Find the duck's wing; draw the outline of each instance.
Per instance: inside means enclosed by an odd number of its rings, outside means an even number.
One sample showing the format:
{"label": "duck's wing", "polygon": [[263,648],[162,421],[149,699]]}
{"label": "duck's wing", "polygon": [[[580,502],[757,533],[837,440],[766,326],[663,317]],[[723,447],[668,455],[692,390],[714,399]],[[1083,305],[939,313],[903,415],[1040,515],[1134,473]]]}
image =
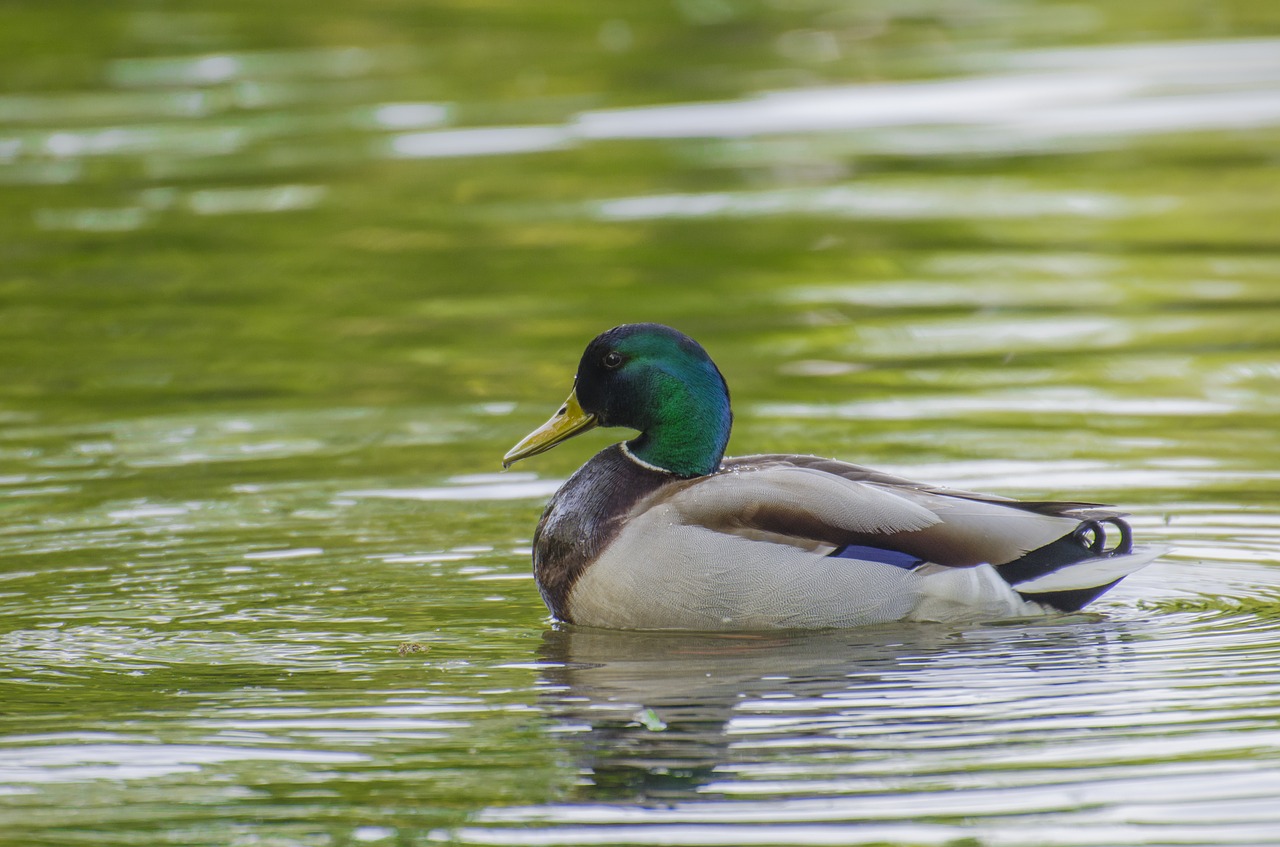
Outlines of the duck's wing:
{"label": "duck's wing", "polygon": [[847,463],[802,456],[768,455],[728,460],[720,473],[703,478],[670,493],[670,504],[681,521],[718,532],[812,549],[826,545],[833,551],[848,547],[897,552],[940,567],[969,567],[985,563],[996,565],[1008,564],[1074,533],[1087,520],[1117,516],[1091,503],[1030,503],[925,485]]}
{"label": "duck's wing", "polygon": [[744,467],[698,479],[669,494],[669,505],[683,523],[722,533],[808,548],[824,546],[838,547],[860,540],[918,532],[942,522],[935,512],[889,490],[809,468],[776,463],[760,467]]}
{"label": "duck's wing", "polygon": [[723,469],[727,471],[776,467],[798,467],[821,471],[852,481],[876,485],[902,492],[912,491],[1001,505],[1045,515],[1102,518],[1112,517],[1122,514],[1106,504],[1078,501],[1028,501],[924,483],[871,468],[833,459],[807,455],[785,454],[762,454],[724,459]]}

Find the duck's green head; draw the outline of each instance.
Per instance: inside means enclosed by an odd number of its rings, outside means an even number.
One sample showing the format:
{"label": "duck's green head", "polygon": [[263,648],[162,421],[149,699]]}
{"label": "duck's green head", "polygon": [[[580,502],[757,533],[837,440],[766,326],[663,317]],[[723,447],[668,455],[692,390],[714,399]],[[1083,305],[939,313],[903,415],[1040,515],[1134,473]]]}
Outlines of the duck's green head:
{"label": "duck's green head", "polygon": [[622,325],[599,335],[589,344],[579,364],[573,392],[553,417],[514,447],[503,459],[504,466],[547,450],[570,437],[597,426],[622,426],[640,430],[640,436],[625,445],[631,454],[642,462],[684,477],[706,475],[718,469],[729,437],[732,419],[727,386],[716,365],[696,341],[667,326],[647,323]]}

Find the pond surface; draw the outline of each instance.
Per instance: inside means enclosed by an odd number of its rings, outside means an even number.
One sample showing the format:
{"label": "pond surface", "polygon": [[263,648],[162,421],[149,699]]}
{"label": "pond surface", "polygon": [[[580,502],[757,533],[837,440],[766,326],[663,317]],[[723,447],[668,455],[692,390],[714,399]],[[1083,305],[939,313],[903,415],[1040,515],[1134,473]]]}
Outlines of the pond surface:
{"label": "pond surface", "polygon": [[[1280,18],[1274,3],[864,3],[683,0],[671,3],[369,3],[89,4],[52,0],[0,8],[0,845],[233,845],[1276,845],[1280,834]],[[1171,551],[1081,614],[1030,623],[716,636],[616,633],[553,627],[531,579],[528,546],[542,504],[568,474],[618,433],[598,432],[500,474],[500,456],[563,399],[583,344],[603,328],[636,319],[668,322],[699,338],[718,361],[735,395],[734,453],[787,451],[837,456],[928,481],[1016,496],[1111,501],[1132,511],[1139,540]]]}

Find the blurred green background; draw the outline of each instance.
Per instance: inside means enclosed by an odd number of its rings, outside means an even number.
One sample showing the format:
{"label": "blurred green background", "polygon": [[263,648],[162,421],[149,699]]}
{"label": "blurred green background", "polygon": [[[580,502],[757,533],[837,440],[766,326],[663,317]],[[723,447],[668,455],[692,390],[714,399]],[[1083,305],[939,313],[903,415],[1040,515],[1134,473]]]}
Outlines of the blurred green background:
{"label": "blurred green background", "polygon": [[[0,176],[4,238],[0,243],[0,397],[9,408],[80,418],[164,410],[532,399],[597,330],[631,319],[672,321],[745,365],[732,381],[749,395],[779,389],[752,382],[778,353],[769,340],[791,329],[806,310],[778,295],[801,284],[917,280],[922,256],[941,251],[1081,252],[1142,260],[1155,281],[1182,261],[1221,251],[1270,256],[1277,244],[1274,42],[1246,41],[1244,51],[1163,43],[1179,39],[1254,39],[1277,31],[1271,3],[851,3],[688,1],[656,3],[360,3],[356,4],[8,3],[0,12]],[[896,82],[885,103],[851,96],[814,107],[835,129],[760,108],[746,123],[711,111],[693,137],[658,138],[672,117],[641,114],[610,135],[610,110],[712,101],[749,104],[763,92]],[[872,199],[867,209],[797,205],[759,213],[609,218],[597,205],[614,198],[691,193],[813,191],[843,185]],[[496,128],[506,141],[464,136],[415,152],[413,139],[458,128]],[[930,79],[952,84],[918,105],[911,83]],[[876,210],[873,198],[905,196],[914,208]],[[513,152],[468,156],[495,142]]]}
{"label": "blurred green background", "polygon": [[[1221,844],[1274,843],[1280,530],[1280,8],[1273,2],[831,2],[827,0],[664,0],[660,2],[11,2],[0,3],[0,844],[906,844]],[[596,432],[500,475],[500,456],[562,401],[585,342],[617,322],[666,321],[700,339],[727,375],[736,406],[732,454],[780,450],[838,456],[926,480],[1013,495],[1111,501],[1132,509],[1139,539],[1173,551],[1105,597],[1093,617],[1037,626],[782,636],[734,641],[562,631],[550,625],[529,573],[529,541],[542,504],[564,477],[618,432]]]}

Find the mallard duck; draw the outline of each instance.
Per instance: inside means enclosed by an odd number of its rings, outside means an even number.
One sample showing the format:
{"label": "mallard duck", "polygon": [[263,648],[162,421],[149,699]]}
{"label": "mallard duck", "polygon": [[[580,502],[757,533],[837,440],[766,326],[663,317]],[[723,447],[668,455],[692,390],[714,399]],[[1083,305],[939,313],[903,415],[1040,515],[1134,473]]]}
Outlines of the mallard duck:
{"label": "mallard duck", "polygon": [[555,618],[572,624],[620,629],[737,630],[835,628],[903,621],[957,622],[1077,611],[1160,553],[1136,550],[1122,513],[1091,503],[1024,501],[921,484],[849,463],[805,455],[773,454],[724,458],[732,421],[728,387],[719,369],[697,341],[665,325],[642,323],[614,327],[590,341],[579,364],[572,392],[554,415],[505,454],[504,469],[596,426],[633,428],[640,435],[600,451],[568,479],[550,500],[534,532],[533,568],[541,594]]}

